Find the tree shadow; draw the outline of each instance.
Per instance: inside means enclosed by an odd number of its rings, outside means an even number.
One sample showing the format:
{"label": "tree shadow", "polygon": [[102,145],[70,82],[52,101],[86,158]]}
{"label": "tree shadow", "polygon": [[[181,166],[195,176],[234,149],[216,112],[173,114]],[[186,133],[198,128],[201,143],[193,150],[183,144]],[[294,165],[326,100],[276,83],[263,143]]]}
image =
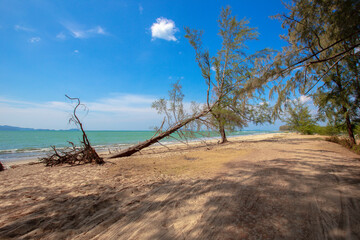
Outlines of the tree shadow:
{"label": "tree shadow", "polygon": [[[173,239],[324,239],[328,238],[343,239],[347,237],[360,238],[359,226],[360,222],[360,204],[359,177],[360,166],[353,163],[357,159],[344,159],[340,157],[329,157],[326,152],[317,152],[306,150],[292,152],[293,158],[271,158],[258,162],[244,161],[226,164],[226,173],[210,179],[172,180],[122,188],[110,183],[89,184],[78,188],[65,190],[40,187],[31,187],[15,189],[4,193],[0,197],[1,201],[12,201],[12,206],[0,206],[0,239]],[[9,211],[15,212],[13,219],[6,216]]]}

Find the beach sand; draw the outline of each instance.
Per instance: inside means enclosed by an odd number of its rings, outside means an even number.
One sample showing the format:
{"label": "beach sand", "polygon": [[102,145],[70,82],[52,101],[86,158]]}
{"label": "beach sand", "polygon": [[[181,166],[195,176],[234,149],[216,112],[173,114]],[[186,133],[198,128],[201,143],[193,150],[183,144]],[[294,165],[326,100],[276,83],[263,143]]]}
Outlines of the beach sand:
{"label": "beach sand", "polygon": [[153,147],[133,156],[119,159],[106,159],[106,164],[102,166],[92,165],[45,167],[41,164],[20,164],[0,173],[0,239],[265,239],[360,239],[360,157],[337,144],[326,142],[321,136],[307,136],[285,133],[278,133],[231,138],[229,144],[217,145],[215,141],[206,145],[198,143],[189,148],[184,145],[177,144],[164,147]]}

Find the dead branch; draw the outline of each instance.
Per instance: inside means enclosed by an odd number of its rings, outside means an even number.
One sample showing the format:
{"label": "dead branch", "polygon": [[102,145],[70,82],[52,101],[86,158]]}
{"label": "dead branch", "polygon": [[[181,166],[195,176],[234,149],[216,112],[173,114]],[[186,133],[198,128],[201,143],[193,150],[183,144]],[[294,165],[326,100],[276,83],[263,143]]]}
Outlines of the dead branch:
{"label": "dead branch", "polygon": [[70,120],[76,124],[80,129],[82,133],[82,141],[81,144],[83,145],[78,148],[75,145],[75,144],[69,141],[70,147],[60,151],[54,146],[50,146],[53,150],[52,154],[39,160],[43,163],[47,166],[51,166],[65,164],[71,164],[69,165],[92,163],[101,164],[105,163],[103,159],[99,156],[95,150],[91,145],[85,132],[83,126],[76,113],[77,110],[81,103],[79,98],[72,98],[66,95],[65,95],[68,99],[73,100],[77,100],[77,104],[73,110],[73,114]]}
{"label": "dead branch", "polygon": [[168,149],[169,151],[170,149],[170,148],[160,142],[158,142],[158,144]]}
{"label": "dead branch", "polygon": [[198,114],[194,116],[177,123],[171,127],[167,130],[158,134],[155,136],[147,140],[130,147],[124,150],[119,153],[112,156],[109,158],[116,158],[130,156],[144,148],[145,148],[153,144],[158,142],[162,139],[169,136],[173,133],[177,131],[189,123],[204,116],[209,113],[214,105],[212,105],[211,108],[204,110]]}

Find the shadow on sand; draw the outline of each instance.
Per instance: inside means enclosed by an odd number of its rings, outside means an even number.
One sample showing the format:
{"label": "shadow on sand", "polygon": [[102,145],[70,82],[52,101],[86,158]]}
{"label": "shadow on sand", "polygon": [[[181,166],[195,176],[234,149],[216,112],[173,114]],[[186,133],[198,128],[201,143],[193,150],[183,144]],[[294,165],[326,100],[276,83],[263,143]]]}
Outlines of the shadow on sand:
{"label": "shadow on sand", "polygon": [[[332,156],[333,152],[320,150],[303,149],[290,152],[285,149],[283,153],[293,157],[268,159],[260,162],[242,161],[228,163],[226,173],[211,179],[183,180],[158,182],[145,185],[122,188],[108,184],[90,184],[74,190],[61,192],[39,187],[23,188],[6,192],[0,197],[0,201],[11,200],[13,205],[0,207],[0,239],[185,239],[275,239],[332,239],[360,238],[360,171],[359,158],[345,159],[338,156]],[[8,211],[20,211],[15,219],[5,218]],[[18,198],[29,198],[28,204],[17,204]],[[294,140],[287,144],[296,144],[299,140]]]}

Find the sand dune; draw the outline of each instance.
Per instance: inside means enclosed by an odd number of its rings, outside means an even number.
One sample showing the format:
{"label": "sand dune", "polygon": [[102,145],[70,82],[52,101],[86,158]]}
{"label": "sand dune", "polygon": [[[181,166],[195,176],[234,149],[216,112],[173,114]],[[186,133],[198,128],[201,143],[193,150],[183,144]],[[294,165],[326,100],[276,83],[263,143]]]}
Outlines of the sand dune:
{"label": "sand dune", "polygon": [[64,166],[47,168],[40,164],[19,166],[0,173],[0,239],[263,239],[360,239],[360,157],[333,143],[325,142],[321,137],[290,134],[269,134],[264,135],[233,138],[229,144],[200,146],[189,149],[179,145],[170,146],[170,150],[160,147],[149,149],[135,156],[119,159],[108,160],[104,166],[89,165],[77,166]]}

